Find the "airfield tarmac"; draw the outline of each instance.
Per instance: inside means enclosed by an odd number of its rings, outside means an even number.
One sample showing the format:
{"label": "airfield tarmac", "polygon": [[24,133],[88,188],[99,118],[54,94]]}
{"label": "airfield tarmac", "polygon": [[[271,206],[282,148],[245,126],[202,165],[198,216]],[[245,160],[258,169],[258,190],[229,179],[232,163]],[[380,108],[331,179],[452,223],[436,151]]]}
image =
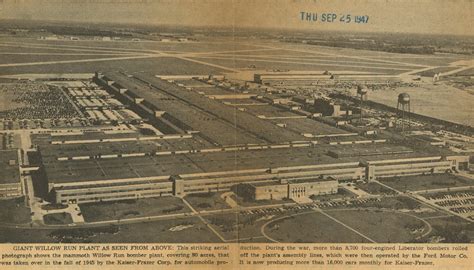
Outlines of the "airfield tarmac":
{"label": "airfield tarmac", "polygon": [[[465,70],[473,68],[474,62],[467,56],[448,54],[423,55],[401,54],[342,48],[336,48],[253,39],[235,39],[211,37],[205,37],[195,42],[121,41],[67,40],[39,40],[35,38],[4,38],[0,39],[1,56],[0,67],[0,76],[30,73],[55,73],[59,74],[72,73],[92,73],[98,70],[118,70],[133,73],[146,73],[156,75],[203,74],[225,74],[234,78],[248,78],[248,73],[271,70],[295,70],[367,72],[382,74],[399,75],[404,78],[422,71],[433,69]],[[437,86],[426,80],[420,87],[400,88],[393,90],[387,89],[370,93],[369,99],[391,106],[396,107],[396,98],[399,93],[408,92],[412,98],[412,111],[418,113],[472,126],[474,117],[465,117],[474,114],[472,108],[468,105],[473,103],[474,98],[471,94],[440,82]]]}

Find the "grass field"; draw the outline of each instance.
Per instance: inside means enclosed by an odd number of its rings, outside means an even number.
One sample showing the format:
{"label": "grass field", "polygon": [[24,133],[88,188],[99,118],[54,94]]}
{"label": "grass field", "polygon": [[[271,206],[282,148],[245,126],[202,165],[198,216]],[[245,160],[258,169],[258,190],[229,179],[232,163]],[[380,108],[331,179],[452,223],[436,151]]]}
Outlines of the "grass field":
{"label": "grass field", "polygon": [[336,223],[328,217],[320,213],[312,212],[305,213],[282,219],[273,222],[267,225],[264,232],[270,237],[279,242],[289,242],[322,243],[366,243],[368,240],[349,230],[340,224]]}
{"label": "grass field", "polygon": [[90,55],[85,55],[3,55],[0,59],[0,64],[23,63],[39,62],[60,61],[74,60],[89,59],[95,59],[111,57],[116,57],[118,56],[102,55]]}
{"label": "grass field", "polygon": [[437,73],[441,73],[450,71],[455,69],[458,67],[439,67],[437,68],[436,68],[428,70],[421,72],[416,73],[416,75],[424,76],[428,77],[432,77],[433,76]]}
{"label": "grass field", "polygon": [[470,243],[474,236],[474,223],[467,221],[455,216],[441,218],[431,219],[429,221],[433,228],[433,232],[431,234],[431,238],[438,238],[438,241],[448,243]]}
{"label": "grass field", "polygon": [[240,206],[242,206],[246,207],[251,206],[268,205],[277,204],[290,203],[294,201],[288,200],[257,200],[259,201],[251,200],[246,200],[246,199],[242,197],[237,195],[238,194],[233,194],[232,197],[237,203]]}
{"label": "grass field", "polygon": [[381,185],[374,182],[365,183],[364,181],[364,183],[360,183],[356,184],[356,187],[367,192],[371,194],[380,195],[393,195],[397,193],[394,191]]}
{"label": "grass field", "polygon": [[471,68],[467,69],[458,73],[456,73],[456,75],[469,76],[474,76],[474,68]]}
{"label": "grass field", "polygon": [[[105,54],[117,54],[121,56],[126,56],[139,54],[165,52],[171,55],[178,53],[186,53],[187,57],[231,68],[246,68],[251,65],[255,65],[258,69],[303,70],[349,70],[378,72],[396,74],[408,69],[415,69],[417,65],[429,65],[446,66],[450,63],[467,58],[459,55],[415,55],[380,52],[342,48],[337,48],[291,43],[274,43],[270,49],[267,41],[259,40],[235,40],[222,37],[218,38],[214,37],[201,40],[197,42],[129,42],[119,41],[109,42],[86,40],[77,41],[59,40],[39,40],[31,38],[12,37],[0,38],[4,55],[2,63],[9,63],[28,62],[81,59],[103,57],[117,57]],[[132,72],[142,71],[147,69],[157,74],[176,74],[190,72],[189,74],[209,73],[217,73],[222,72],[220,68],[167,57],[161,59],[113,61],[15,67],[1,67],[0,72],[4,74],[18,73],[71,72],[92,72],[96,70],[121,69],[126,69]],[[212,57],[221,59],[213,59],[204,57]],[[39,52],[43,55],[34,55]],[[23,55],[16,53],[28,53]],[[53,54],[65,54],[63,56]]]}
{"label": "grass field", "polygon": [[401,191],[415,191],[435,189],[444,188],[466,186],[473,185],[474,181],[459,176],[455,176],[450,174],[439,174],[435,175],[415,176],[400,177],[390,178],[379,180],[389,186]]}
{"label": "grass field", "polygon": [[199,211],[202,210],[206,210],[225,209],[230,208],[226,202],[221,198],[222,192],[209,192],[211,193],[195,194],[190,194],[184,197],[185,200],[189,202],[194,209]]}
{"label": "grass field", "polygon": [[190,212],[190,209],[179,198],[168,196],[170,197],[159,197],[142,199],[111,202],[92,203],[82,204],[81,203],[80,208],[83,214],[85,221],[90,222],[108,220],[116,220],[137,217],[171,214]]}
{"label": "grass field", "polygon": [[[394,242],[399,243],[410,242],[424,233],[429,229],[422,221],[414,217],[396,212],[383,212],[368,210],[358,210],[354,211],[332,211],[327,213],[351,227],[369,237],[377,242],[390,243]],[[413,232],[419,228],[420,232]]]}
{"label": "grass field", "polygon": [[[105,243],[117,242],[126,243],[160,243],[164,242],[171,243],[197,243],[222,242],[196,217],[191,218],[168,220],[150,223],[142,223],[120,226],[117,235],[97,235],[92,241],[100,243],[104,242]],[[170,229],[179,225],[188,226],[193,226],[181,231],[170,231]]]}
{"label": "grass field", "polygon": [[309,212],[278,220],[267,225],[266,230],[267,235],[276,240],[282,242],[301,242],[324,243],[348,243],[352,242],[363,243],[371,240],[384,243],[393,242],[410,242],[428,230],[428,226],[420,220],[414,217],[396,212],[389,211],[359,210],[352,210],[342,209],[324,211],[332,217],[360,233],[360,235],[327,216],[316,212]]}
{"label": "grass field", "polygon": [[[139,42],[124,42],[126,41],[109,42],[86,40],[74,41],[72,42],[67,40],[61,41],[29,41],[32,43],[41,44],[51,46],[62,46],[59,48],[84,47],[92,47],[95,49],[107,50],[109,48],[119,51],[124,50],[127,52],[133,51],[142,52],[150,52],[147,50],[157,50],[167,52],[213,52],[235,50],[258,50],[262,48],[251,44],[236,43],[233,39],[224,40],[226,39],[221,39],[222,42],[217,43],[213,42],[151,42],[147,41]],[[18,39],[17,41],[22,41],[22,39]]]}
{"label": "grass field", "polygon": [[34,73],[55,73],[59,74],[68,73],[92,73],[98,70],[117,70],[131,72],[148,72],[152,74],[168,75],[183,74],[221,74],[222,70],[218,68],[196,63],[178,59],[165,57],[160,58],[138,59],[103,61],[94,62],[72,63],[68,63],[41,65],[24,66],[4,67],[0,67],[0,74],[4,75],[11,74]]}
{"label": "grass field", "polygon": [[73,222],[71,215],[68,213],[55,213],[53,214],[48,214],[43,216],[44,222],[45,224],[50,225],[61,225],[74,223]]}
{"label": "grass field", "polygon": [[[191,218],[168,220],[156,222],[138,223],[134,224],[114,226],[108,226],[93,228],[54,229],[23,229],[19,228],[15,229],[0,227],[0,243],[104,243],[214,243],[221,242],[197,217]],[[170,229],[180,225],[189,227],[181,231],[170,231]]]}
{"label": "grass field", "polygon": [[243,58],[236,59],[228,58],[224,58],[217,56],[213,58],[192,58],[194,59],[228,67],[235,68],[248,68],[253,65],[258,69],[271,70],[275,69],[284,70],[308,70],[323,71],[327,70],[336,71],[347,70],[371,72],[380,72],[386,74],[398,74],[406,71],[405,69],[401,70],[396,68],[388,67],[382,70],[375,67],[370,67],[370,63],[366,65],[369,67],[363,67],[359,64],[355,63],[344,64],[338,63],[328,63],[308,62],[302,63],[297,60],[292,60],[291,62],[287,62],[279,60],[257,59],[252,59],[252,57],[246,57],[245,60],[238,60]]}
{"label": "grass field", "polygon": [[341,199],[345,199],[354,198],[357,196],[344,188],[339,188],[337,193],[335,194],[317,195],[313,195],[309,197],[313,200],[322,202],[327,201]]}
{"label": "grass field", "polygon": [[3,200],[0,200],[0,223],[24,224],[31,221],[30,216],[30,209],[25,206],[24,201],[24,197],[19,198]]}
{"label": "grass field", "polygon": [[377,51],[365,50],[346,48],[339,48],[320,46],[299,44],[295,43],[295,44],[288,43],[283,45],[287,49],[294,49],[304,51],[308,55],[312,55],[308,52],[313,52],[312,54],[319,57],[321,53],[324,54],[341,57],[344,56],[353,57],[353,56],[366,58],[370,60],[387,61],[385,60],[400,62],[409,64],[428,65],[443,65],[463,59],[467,58],[466,56],[453,54],[439,55],[422,55],[410,54],[392,53]]}

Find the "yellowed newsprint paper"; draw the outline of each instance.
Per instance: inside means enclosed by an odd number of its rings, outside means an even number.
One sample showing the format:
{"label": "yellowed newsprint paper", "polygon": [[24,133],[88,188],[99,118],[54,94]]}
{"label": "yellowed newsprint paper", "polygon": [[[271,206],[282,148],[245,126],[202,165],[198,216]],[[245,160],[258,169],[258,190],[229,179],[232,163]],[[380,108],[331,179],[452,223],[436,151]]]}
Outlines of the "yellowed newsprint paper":
{"label": "yellowed newsprint paper", "polygon": [[0,0],[0,269],[364,269],[474,269],[474,63],[473,0],[253,0]]}

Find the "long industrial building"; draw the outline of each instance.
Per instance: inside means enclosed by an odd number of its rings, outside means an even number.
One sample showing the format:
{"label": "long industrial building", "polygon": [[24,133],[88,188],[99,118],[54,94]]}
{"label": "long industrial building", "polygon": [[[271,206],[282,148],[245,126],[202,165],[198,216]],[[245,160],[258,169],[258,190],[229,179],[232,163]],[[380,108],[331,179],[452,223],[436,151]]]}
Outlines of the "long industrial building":
{"label": "long industrial building", "polygon": [[[373,146],[362,146],[365,150],[363,155],[357,151],[351,156],[333,157],[327,153],[336,149],[349,153],[361,146],[331,145],[314,145],[310,144],[261,146],[250,149],[237,147],[200,149],[196,151],[160,151],[164,144],[174,142],[174,148],[193,138],[142,140],[130,142],[100,142],[52,144],[56,136],[39,135],[33,140],[42,156],[43,167],[49,182],[49,188],[55,195],[56,202],[65,203],[92,202],[171,195],[182,196],[187,194],[229,190],[233,186],[243,183],[271,183],[275,181],[312,182],[330,177],[339,181],[350,180],[370,180],[386,177],[422,174],[441,173],[458,170],[459,166],[469,160],[463,156],[434,156],[414,154],[406,149],[395,146],[385,146],[384,152]],[[74,139],[84,141],[79,135],[71,135]],[[369,152],[367,148],[378,149]]]}
{"label": "long industrial building", "polygon": [[262,183],[271,184],[275,179],[302,182],[311,180],[316,182],[324,176],[329,176],[339,180],[372,180],[378,178],[433,173],[443,173],[452,168],[453,161],[443,160],[439,157],[432,157],[418,159],[390,160],[385,163],[367,164],[357,162],[349,163],[307,166],[303,168],[301,166],[269,168],[229,171],[184,174],[127,178],[119,178],[107,180],[60,182],[52,183],[51,188],[55,192],[56,202],[61,203],[77,203],[151,197],[171,195],[178,196],[183,196],[187,194],[230,190],[232,186],[242,183]]}

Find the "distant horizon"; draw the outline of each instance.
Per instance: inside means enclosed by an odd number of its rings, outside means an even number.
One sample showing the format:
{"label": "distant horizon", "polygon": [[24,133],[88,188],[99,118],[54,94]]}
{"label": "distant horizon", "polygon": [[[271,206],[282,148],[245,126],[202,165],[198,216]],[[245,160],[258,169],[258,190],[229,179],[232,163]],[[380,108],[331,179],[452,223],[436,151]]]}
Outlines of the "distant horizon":
{"label": "distant horizon", "polygon": [[[0,19],[81,23],[131,24],[155,26],[204,27],[237,27],[242,28],[311,31],[345,31],[357,33],[399,33],[473,36],[472,30],[473,24],[471,19],[474,11],[474,2],[467,0],[428,1],[422,0],[411,1],[407,0],[360,0],[356,1],[342,0],[260,0],[251,2],[244,0],[209,0],[205,1],[187,0],[159,0],[155,1],[145,0],[106,0],[86,1],[64,0],[3,0],[0,4]],[[308,21],[302,18],[301,12],[316,13],[334,13],[339,17],[345,14],[351,15],[351,23],[346,23],[338,20],[334,22]],[[367,23],[358,24],[354,22],[355,16],[367,15],[370,19]]]}
{"label": "distant horizon", "polygon": [[408,32],[366,31],[363,30],[355,31],[339,29],[332,30],[328,29],[304,29],[282,28],[263,26],[242,26],[236,27],[230,26],[208,25],[191,25],[169,24],[158,23],[138,22],[129,22],[125,23],[121,22],[111,22],[91,21],[87,22],[79,21],[71,21],[47,19],[22,19],[0,18],[0,21],[24,23],[30,23],[41,22],[50,23],[50,25],[41,26],[37,24],[36,28],[44,28],[55,24],[62,23],[64,27],[78,27],[101,26],[121,28],[134,27],[152,27],[175,28],[182,30],[186,29],[186,28],[195,30],[216,29],[228,29],[229,31],[242,30],[263,31],[288,32],[292,31],[296,33],[319,33],[324,32],[329,33],[352,34],[361,34],[374,35],[378,34],[395,35],[411,35],[434,36],[450,36],[474,38],[474,34],[466,33],[428,33]]}

